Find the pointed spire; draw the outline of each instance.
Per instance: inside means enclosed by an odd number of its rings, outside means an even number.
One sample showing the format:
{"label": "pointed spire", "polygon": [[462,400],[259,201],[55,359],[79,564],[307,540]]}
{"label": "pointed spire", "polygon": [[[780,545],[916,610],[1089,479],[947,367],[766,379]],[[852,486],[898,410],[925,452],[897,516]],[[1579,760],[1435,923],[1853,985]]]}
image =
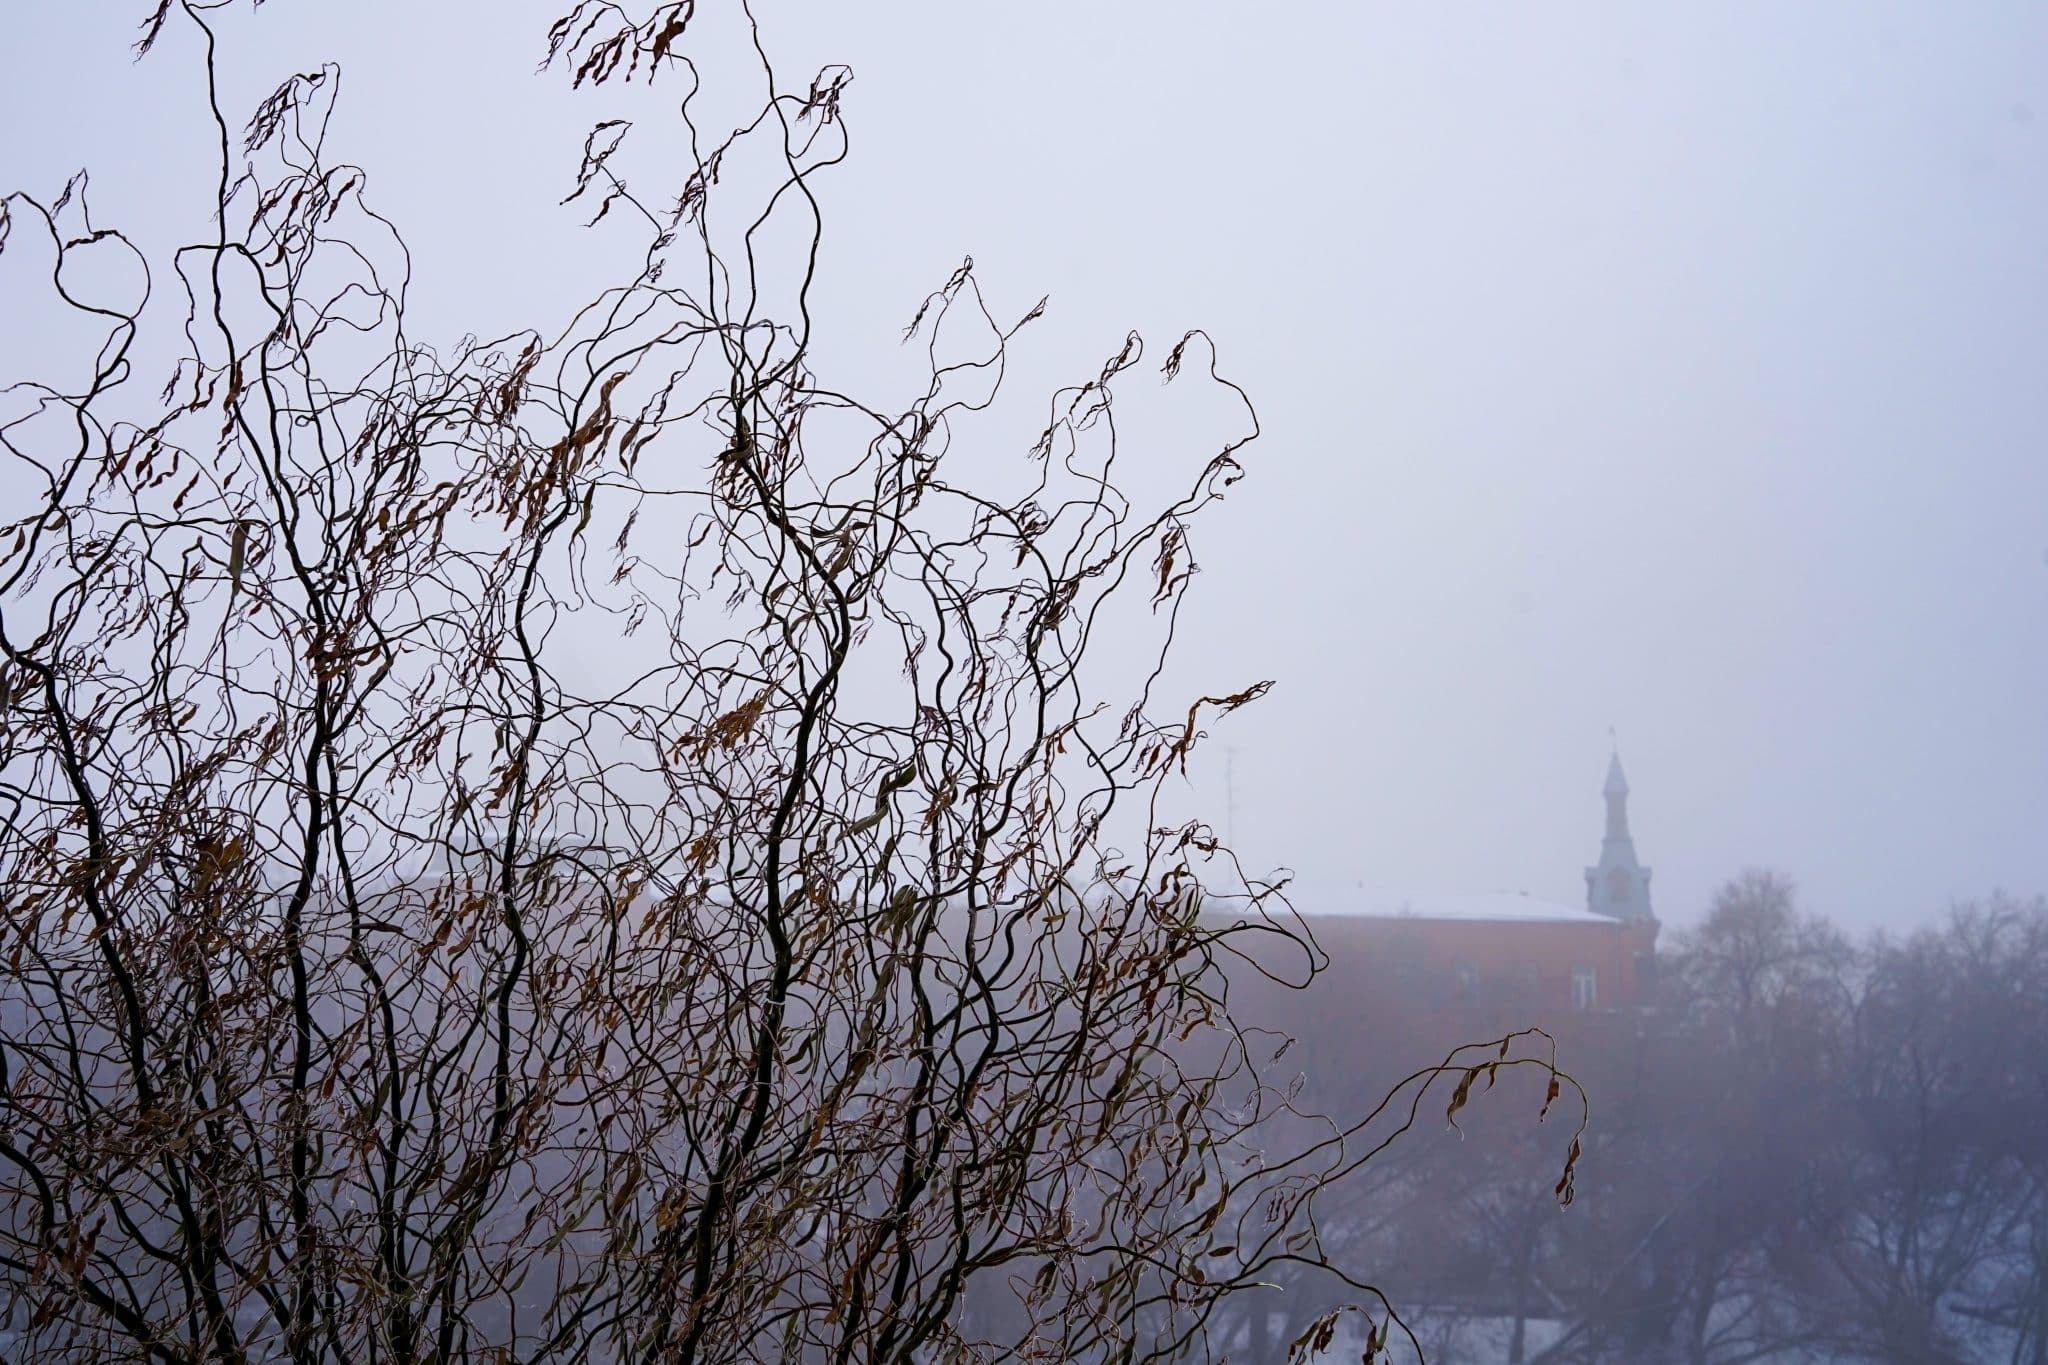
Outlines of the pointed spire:
{"label": "pointed spire", "polygon": [[1595,913],[1619,919],[1653,919],[1649,896],[1650,869],[1640,866],[1629,829],[1627,807],[1629,788],[1619,760],[1618,748],[1613,751],[1603,791],[1606,808],[1606,829],[1598,865],[1586,869],[1588,908]]}
{"label": "pointed spire", "polygon": [[1604,795],[1625,795],[1630,791],[1616,750],[1611,756],[1610,763],[1603,790]]}

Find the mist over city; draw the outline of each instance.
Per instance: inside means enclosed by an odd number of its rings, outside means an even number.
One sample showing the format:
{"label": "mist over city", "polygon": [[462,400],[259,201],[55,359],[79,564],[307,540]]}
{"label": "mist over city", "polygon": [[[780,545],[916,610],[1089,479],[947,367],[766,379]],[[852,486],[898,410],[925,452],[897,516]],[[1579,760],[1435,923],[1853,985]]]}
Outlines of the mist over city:
{"label": "mist over city", "polygon": [[2048,1365],[2048,16],[2017,5],[1629,6],[824,5],[814,0],[361,0],[24,0],[0,50],[0,1357],[10,1361],[1464,1362],[1468,1365]]}

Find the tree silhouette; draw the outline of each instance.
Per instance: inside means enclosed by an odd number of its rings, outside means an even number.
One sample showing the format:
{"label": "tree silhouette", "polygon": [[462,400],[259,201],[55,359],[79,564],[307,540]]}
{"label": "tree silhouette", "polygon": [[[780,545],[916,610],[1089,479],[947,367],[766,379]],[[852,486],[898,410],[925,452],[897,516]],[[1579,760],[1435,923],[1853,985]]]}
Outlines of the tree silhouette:
{"label": "tree silhouette", "polygon": [[[1169,698],[1160,672],[1193,577],[1191,529],[1237,477],[1257,419],[1199,331],[1172,345],[1159,369],[1235,399],[1239,425],[1177,464],[1179,490],[1145,504],[1119,491],[1117,395],[1147,358],[1138,337],[1053,398],[1017,489],[956,476],[955,446],[992,399],[1025,313],[999,316],[965,263],[915,312],[927,383],[904,403],[859,399],[812,372],[810,303],[822,223],[813,184],[846,155],[843,68],[785,89],[743,10],[759,104],[718,139],[683,2],[636,21],[611,3],[581,3],[550,31],[547,58],[576,82],[676,80],[690,165],[667,205],[628,191],[626,123],[593,128],[569,198],[638,227],[638,259],[558,329],[434,346],[407,328],[408,253],[331,140],[335,71],[293,76],[220,142],[216,221],[160,262],[93,218],[83,175],[52,200],[6,198],[0,246],[92,340],[83,374],[14,384],[0,437],[27,498],[0,533],[6,942],[0,956],[0,1258],[18,1359],[301,1360],[1155,1359],[1201,1353],[1209,1314],[1280,1261],[1317,1257],[1313,1201],[1359,1160],[1341,1123],[1248,1171],[1245,1135],[1285,1103],[1225,1009],[1221,967],[1247,935],[1303,935],[1271,883],[1244,876],[1205,824],[1167,820],[1162,803],[1211,723],[1267,691],[1261,679]],[[163,0],[140,46],[176,22],[203,33],[208,104],[220,111],[211,7]],[[165,344],[183,348],[154,401],[136,373]],[[1555,1069],[1511,1039],[1482,1061]]]}

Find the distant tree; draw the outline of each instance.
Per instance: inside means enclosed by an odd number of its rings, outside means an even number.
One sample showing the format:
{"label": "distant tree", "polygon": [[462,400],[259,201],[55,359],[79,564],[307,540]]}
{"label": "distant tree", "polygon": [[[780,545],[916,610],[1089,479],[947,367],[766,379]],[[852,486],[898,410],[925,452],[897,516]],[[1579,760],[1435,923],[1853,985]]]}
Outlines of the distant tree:
{"label": "distant tree", "polygon": [[1678,945],[1676,1003],[1712,1013],[1747,1040],[1759,1039],[1785,1011],[1839,1004],[1853,956],[1850,945],[1839,930],[1825,920],[1797,912],[1794,884],[1779,872],[1750,868],[1718,890],[1701,928]]}
{"label": "distant tree", "polygon": [[[1802,910],[1789,878],[1750,870],[1718,890],[1698,928],[1671,936],[1654,1009],[1575,1016],[1557,1035],[1600,1106],[1571,1217],[1530,1199],[1533,1154],[1511,1104],[1390,1150],[1365,1180],[1318,1205],[1325,1246],[1392,1269],[1387,1282],[1439,1365],[1850,1365],[2048,1365],[2048,903],[1999,897],[1957,908],[1940,927],[1855,943],[1830,921]],[[1446,965],[1395,944],[1255,1013],[1289,1021],[1302,1103],[1347,1109],[1396,1078],[1381,1073],[1387,1060],[1457,1033],[1459,1017],[1497,1002],[1461,999]],[[1267,1299],[1330,1297],[1305,1267]],[[1224,1325],[1258,1321],[1249,1297],[1218,1313]],[[1241,1328],[1225,1339],[1234,1351],[1252,1338]],[[1380,1044],[1360,1057],[1357,1038]]]}
{"label": "distant tree", "polygon": [[2044,991],[2048,991],[2048,907],[2000,901],[1957,909],[1946,928],[1874,944],[1839,1090],[1842,1143],[1851,1180],[1843,1186],[1826,1255],[1831,1276],[1812,1306],[1838,1359],[1874,1362],[2010,1360],[2038,1362],[2044,1354],[2039,1247],[2048,1147],[2048,1032],[2044,1025]]}
{"label": "distant tree", "polygon": [[[1257,678],[1168,698],[1160,669],[1193,577],[1192,526],[1238,477],[1257,420],[1195,331],[1160,366],[1242,404],[1240,425],[1174,468],[1171,492],[1126,494],[1116,399],[1145,356],[1137,336],[1052,400],[1036,445],[1004,473],[967,472],[954,444],[999,383],[1020,319],[998,319],[964,264],[911,320],[927,373],[907,403],[857,399],[812,373],[811,306],[821,229],[815,181],[845,156],[843,69],[780,86],[747,14],[717,84],[759,91],[735,119],[698,78],[689,0],[640,19],[590,0],[554,25],[546,54],[580,85],[658,77],[678,84],[686,164],[658,205],[627,189],[625,123],[595,126],[569,196],[635,233],[632,265],[559,329],[435,347],[407,326],[410,257],[330,138],[335,72],[294,76],[220,139],[216,218],[164,261],[93,216],[83,175],[54,197],[0,200],[0,264],[46,283],[51,340],[0,413],[12,520],[0,529],[0,1276],[11,1360],[1150,1360],[1203,1354],[1217,1306],[1297,1264],[1360,1281],[1318,1242],[1317,1199],[1371,1157],[1358,1124],[1327,1122],[1285,1151],[1248,1135],[1290,1099],[1224,1006],[1220,964],[1254,936],[1303,936],[1267,883],[1246,881],[1208,827],[1161,813],[1209,724],[1266,692]],[[1417,1074],[1466,1094],[1497,1067],[1555,1067],[1513,1038]],[[205,37],[207,120],[218,110],[213,5],[163,0],[144,27],[144,50],[174,21]],[[1203,919],[1205,884],[1238,896],[1234,922]],[[155,402],[135,390],[160,359],[169,379]]]}
{"label": "distant tree", "polygon": [[1754,1362],[2041,1362],[2040,1240],[2048,1125],[2048,919],[2043,907],[2000,900],[1959,910],[1944,928],[1853,948],[1834,926],[1799,913],[1784,878],[1748,873],[1717,896],[1713,913],[1669,963],[1670,1008],[1638,1035],[1634,1082],[1597,1043],[1574,1040],[1580,1073],[1604,1102],[1584,1216],[1565,1229],[1561,1260],[1584,1267],[1594,1287],[1542,1361],[1748,1365]]}
{"label": "distant tree", "polygon": [[1810,1196],[1834,1155],[1836,1069],[1856,959],[1846,940],[1826,921],[1799,913],[1791,881],[1774,872],[1751,870],[1719,889],[1699,930],[1676,938],[1662,967],[1659,1009],[1630,1028],[1578,1044],[1606,1111],[1586,1215],[1566,1231],[1560,1258],[1580,1268],[1575,1309],[1566,1333],[1539,1361],[1664,1362],[1687,1365],[1745,1365],[1800,1350],[1807,1325],[1794,1306],[1802,1251],[1812,1236]]}

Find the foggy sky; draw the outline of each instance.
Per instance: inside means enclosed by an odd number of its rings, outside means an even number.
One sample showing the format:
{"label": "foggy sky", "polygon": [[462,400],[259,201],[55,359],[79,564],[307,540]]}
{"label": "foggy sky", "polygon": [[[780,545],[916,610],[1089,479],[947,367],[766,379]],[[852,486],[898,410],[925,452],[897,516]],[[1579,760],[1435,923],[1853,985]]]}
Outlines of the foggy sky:
{"label": "foggy sky", "polygon": [[[1306,884],[1512,889],[1578,904],[1598,847],[1610,725],[1632,779],[1635,835],[1666,922],[1693,920],[1717,883],[1749,865],[1775,866],[1801,883],[1804,905],[1857,928],[1929,920],[1955,897],[2048,890],[2048,10],[2024,4],[1344,5],[831,3],[764,0],[759,9],[788,84],[829,60],[850,63],[853,159],[827,183],[821,351],[877,376],[917,300],[971,252],[993,301],[1014,316],[1049,291],[1053,310],[1021,339],[1023,389],[1086,375],[1136,327],[1162,352],[1188,326],[1208,328],[1266,425],[1244,481],[1201,531],[1182,676],[1210,689],[1277,677],[1274,696],[1214,730],[1235,752],[1235,832],[1249,864],[1295,866]],[[620,255],[598,267],[566,194],[587,125],[641,98],[531,74],[554,3],[273,3],[223,16],[238,126],[252,99],[325,57],[346,71],[334,147],[372,172],[372,203],[401,221],[415,260],[414,306],[443,338],[559,323],[561,310],[619,272]],[[184,36],[133,66],[126,48],[143,3],[23,0],[0,47],[0,185],[53,197],[72,169],[91,167],[97,217],[189,236],[209,203],[208,134]],[[1195,792],[1223,820],[1221,749]],[[0,317],[0,358],[23,346]]]}

